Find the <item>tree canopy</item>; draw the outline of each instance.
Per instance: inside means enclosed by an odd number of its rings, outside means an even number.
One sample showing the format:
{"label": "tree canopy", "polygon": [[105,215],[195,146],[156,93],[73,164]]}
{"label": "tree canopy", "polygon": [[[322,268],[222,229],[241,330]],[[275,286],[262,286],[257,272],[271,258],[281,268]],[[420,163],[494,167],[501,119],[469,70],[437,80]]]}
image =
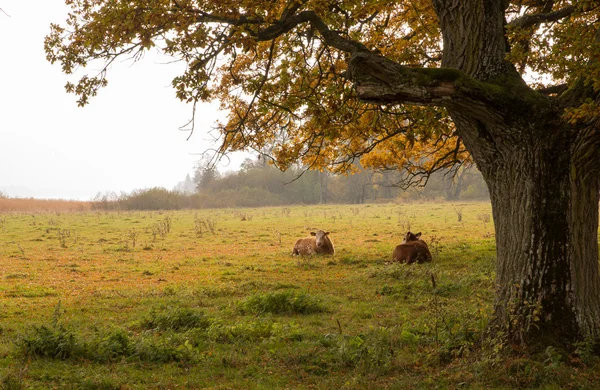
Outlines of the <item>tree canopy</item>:
{"label": "tree canopy", "polygon": [[[178,98],[189,103],[218,101],[229,114],[228,122],[219,124],[222,138],[221,152],[251,148],[262,149],[265,145],[274,143],[273,158],[282,169],[299,160],[311,167],[331,167],[340,172],[351,167],[353,159],[368,154],[363,163],[372,167],[403,167],[412,172],[442,169],[465,161],[468,157],[445,110],[435,102],[458,93],[485,94],[490,92],[458,72],[432,73],[426,70],[442,66],[443,41],[433,2],[424,0],[398,1],[343,1],[318,0],[244,1],[146,0],[123,1],[65,0],[72,9],[64,25],[53,24],[45,43],[48,61],[60,63],[64,72],[70,75],[80,68],[99,61],[101,70],[66,85],[67,91],[76,94],[82,106],[107,83],[110,67],[118,57],[141,59],[145,51],[155,49],[188,63],[185,73],[175,78],[173,84]],[[600,88],[600,62],[598,58],[598,1],[565,1],[532,0],[505,2],[507,57],[521,74],[527,74],[527,84],[546,95],[554,95],[579,82],[597,92]],[[368,79],[359,88],[359,100],[348,67],[350,61],[363,62],[373,54],[402,65],[393,71],[425,79],[428,86],[419,90],[393,91],[371,98]],[[584,121],[599,117],[600,109],[593,95],[562,100],[569,121]],[[403,101],[429,107],[397,106],[399,92]],[[458,89],[455,81],[464,78]],[[364,101],[374,100],[379,106]],[[489,81],[503,83],[490,77]]]}
{"label": "tree canopy", "polygon": [[[210,1],[188,0],[65,0],[72,9],[64,25],[53,24],[44,44],[49,62],[60,63],[64,72],[72,75],[78,68],[101,69],[67,84],[66,90],[77,95],[82,106],[106,84],[111,65],[119,58],[141,59],[146,50],[158,50],[188,64],[185,72],[172,81],[178,98],[192,104],[217,101],[228,114],[228,120],[219,124],[221,152],[250,148],[271,150],[274,164],[284,169],[297,161],[310,168],[351,169],[356,158],[366,167],[401,167],[414,174],[458,167],[471,159],[480,169],[490,190],[498,251],[496,319],[512,340],[524,341],[539,329],[565,341],[600,336],[600,278],[598,270],[598,202],[600,162],[600,0],[537,0],[350,0]],[[541,321],[543,326],[531,327],[532,318]]]}

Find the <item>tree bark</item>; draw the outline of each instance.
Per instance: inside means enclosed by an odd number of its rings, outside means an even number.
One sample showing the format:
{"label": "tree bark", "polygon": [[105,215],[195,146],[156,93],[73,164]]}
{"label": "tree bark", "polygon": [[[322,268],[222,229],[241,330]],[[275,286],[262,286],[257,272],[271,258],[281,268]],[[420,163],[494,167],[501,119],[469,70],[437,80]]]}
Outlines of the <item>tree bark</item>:
{"label": "tree bark", "polygon": [[600,308],[597,237],[598,221],[598,181],[590,177],[582,180],[574,166],[570,143],[561,136],[544,136],[535,133],[499,152],[500,159],[494,164],[483,169],[490,192],[495,225],[497,249],[497,288],[494,326],[507,332],[511,341],[531,345],[540,341],[567,344],[589,337],[597,339],[600,322]]}
{"label": "tree bark", "polygon": [[486,80],[497,75],[516,71],[505,60],[505,56],[507,43],[504,34],[504,10],[506,6],[505,2],[496,0],[437,0],[433,2],[439,20],[443,38],[443,46],[442,67],[458,69],[480,80]]}
{"label": "tree bark", "polygon": [[481,171],[489,187],[495,224],[497,251],[497,288],[492,329],[505,331],[510,341],[529,345],[554,343],[565,345],[587,338],[599,339],[600,333],[600,278],[598,270],[598,175],[595,171],[600,147],[598,131],[590,125],[588,129],[576,129],[561,118],[562,110],[558,105],[540,98],[528,88],[505,58],[507,48],[504,39],[504,2],[483,0],[434,0],[444,38],[444,66],[456,68],[481,81],[495,83],[521,102],[496,99],[474,101],[455,99],[445,104],[456,125],[457,130]]}

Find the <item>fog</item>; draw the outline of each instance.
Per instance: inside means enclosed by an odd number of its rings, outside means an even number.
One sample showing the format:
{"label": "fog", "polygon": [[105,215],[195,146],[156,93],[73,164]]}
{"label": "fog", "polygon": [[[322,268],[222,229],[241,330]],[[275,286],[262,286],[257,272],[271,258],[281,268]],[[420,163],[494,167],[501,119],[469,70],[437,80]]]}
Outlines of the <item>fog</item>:
{"label": "fog", "polygon": [[[43,41],[51,22],[63,23],[68,9],[62,0],[37,1],[35,5],[21,0],[3,0],[1,6],[7,14],[0,13],[0,49],[2,53],[0,64],[0,191],[10,196],[90,200],[96,193],[108,191],[128,192],[133,189],[162,186],[170,189],[192,171],[202,152],[214,146],[208,133],[218,118],[225,115],[207,103],[198,107],[195,133],[187,140],[189,132],[179,130],[192,116],[192,107],[179,101],[170,85],[172,78],[182,71],[184,63],[172,63],[172,59],[149,52],[141,62],[124,61],[113,65],[108,75],[108,85],[84,108],[77,107],[75,96],[65,92],[64,85],[69,78],[61,73],[60,65],[46,62]],[[230,166],[220,169],[234,169],[244,157],[233,158]]]}

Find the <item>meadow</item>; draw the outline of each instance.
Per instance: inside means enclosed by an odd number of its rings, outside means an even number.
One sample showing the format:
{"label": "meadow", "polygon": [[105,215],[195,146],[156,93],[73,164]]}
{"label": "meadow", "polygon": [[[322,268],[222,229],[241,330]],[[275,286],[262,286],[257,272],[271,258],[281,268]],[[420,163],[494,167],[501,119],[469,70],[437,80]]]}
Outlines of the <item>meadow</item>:
{"label": "meadow", "polygon": [[[233,389],[475,388],[492,387],[597,388],[600,382],[600,364],[584,345],[577,355],[567,355],[550,346],[538,356],[507,354],[508,346],[484,337],[492,306],[495,271],[494,231],[490,203],[429,203],[307,206],[150,212],[7,212],[0,214],[0,389],[151,389],[200,388]],[[407,231],[421,232],[433,255],[432,264],[391,264],[391,253]],[[336,256],[292,257],[293,242],[316,229],[330,230]]]}

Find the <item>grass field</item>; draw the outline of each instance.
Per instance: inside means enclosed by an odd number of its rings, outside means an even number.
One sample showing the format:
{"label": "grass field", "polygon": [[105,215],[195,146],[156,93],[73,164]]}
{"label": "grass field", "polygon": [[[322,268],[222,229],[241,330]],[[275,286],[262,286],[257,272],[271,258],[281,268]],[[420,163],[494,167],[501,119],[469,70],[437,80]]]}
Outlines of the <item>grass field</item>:
{"label": "grass field", "polygon": [[[3,213],[0,217],[0,389],[159,389],[194,388],[242,389],[467,388],[495,387],[596,388],[600,385],[600,364],[582,345],[579,355],[567,355],[550,346],[542,356],[506,356],[504,344],[482,339],[491,310],[494,287],[495,247],[489,203],[423,203],[394,205],[319,206],[161,212]],[[407,230],[421,231],[434,257],[432,264],[390,264],[391,253]],[[291,257],[292,244],[315,228],[328,230],[336,248],[335,257]]]}

